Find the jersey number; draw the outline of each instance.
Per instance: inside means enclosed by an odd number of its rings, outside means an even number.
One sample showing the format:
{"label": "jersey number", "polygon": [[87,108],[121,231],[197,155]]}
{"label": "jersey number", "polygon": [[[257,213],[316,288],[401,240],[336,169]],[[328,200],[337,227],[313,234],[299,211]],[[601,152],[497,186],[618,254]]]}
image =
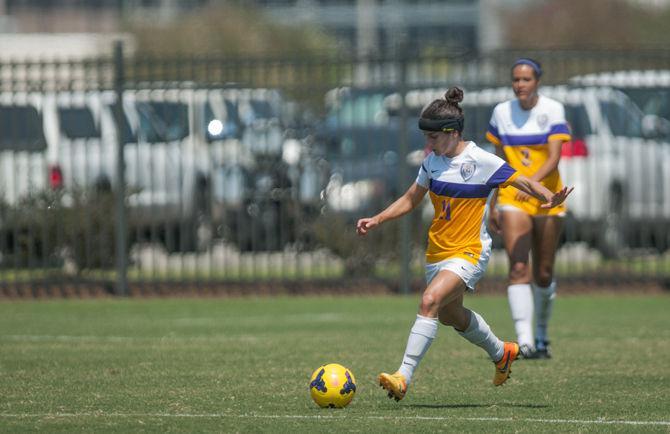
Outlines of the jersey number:
{"label": "jersey number", "polygon": [[443,200],[442,203],[442,212],[438,218],[443,220],[450,221],[451,219],[451,209],[450,202]]}

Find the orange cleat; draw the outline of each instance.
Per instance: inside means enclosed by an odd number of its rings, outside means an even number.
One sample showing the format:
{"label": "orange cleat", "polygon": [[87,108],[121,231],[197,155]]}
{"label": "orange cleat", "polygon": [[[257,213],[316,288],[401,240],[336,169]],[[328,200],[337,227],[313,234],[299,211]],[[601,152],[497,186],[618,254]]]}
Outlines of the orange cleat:
{"label": "orange cleat", "polygon": [[394,374],[381,373],[378,378],[380,386],[385,389],[388,393],[388,397],[397,401],[403,399],[407,390],[406,381],[405,377],[399,372],[395,372]]}
{"label": "orange cleat", "polygon": [[511,366],[513,361],[516,360],[520,352],[518,344],[513,342],[504,342],[504,351],[503,356],[499,362],[495,362],[496,371],[494,376],[493,383],[496,386],[500,386],[507,380],[511,373]]}

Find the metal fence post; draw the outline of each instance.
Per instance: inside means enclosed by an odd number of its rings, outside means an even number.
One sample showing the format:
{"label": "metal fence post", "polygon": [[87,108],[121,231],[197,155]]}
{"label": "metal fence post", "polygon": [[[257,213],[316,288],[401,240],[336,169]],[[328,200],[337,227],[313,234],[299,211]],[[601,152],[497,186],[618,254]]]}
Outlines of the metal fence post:
{"label": "metal fence post", "polygon": [[[398,91],[401,100],[399,134],[400,138],[399,143],[399,162],[398,191],[401,195],[408,187],[408,175],[407,156],[409,151],[408,134],[408,110],[406,102],[407,85],[408,52],[404,45],[400,51],[399,74],[399,84]],[[408,294],[410,291],[410,263],[411,259],[410,250],[410,229],[411,221],[408,215],[400,221],[400,244],[401,258],[400,281],[400,290],[402,294]]]}
{"label": "metal fence post", "polygon": [[123,101],[124,79],[123,48],[123,41],[116,41],[114,45],[114,90],[116,94],[116,103],[114,107],[114,116],[116,128],[116,152],[115,219],[116,285],[115,289],[116,295],[123,296],[128,295],[127,268],[127,226],[125,198],[126,194],[125,181],[124,143],[123,130]]}

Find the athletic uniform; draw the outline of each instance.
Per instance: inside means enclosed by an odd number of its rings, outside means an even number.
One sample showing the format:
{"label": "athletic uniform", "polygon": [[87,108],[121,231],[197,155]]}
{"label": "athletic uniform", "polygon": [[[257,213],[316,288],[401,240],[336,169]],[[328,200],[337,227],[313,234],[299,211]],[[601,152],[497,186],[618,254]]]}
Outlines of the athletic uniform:
{"label": "athletic uniform", "polygon": [[519,174],[502,159],[495,155],[481,149],[473,142],[469,142],[461,153],[453,158],[431,154],[426,157],[419,170],[416,183],[428,190],[435,212],[428,236],[428,246],[426,254],[426,278],[429,283],[439,271],[446,269],[452,271],[461,277],[469,289],[473,290],[476,283],[484,273],[490,255],[491,239],[486,228],[486,201],[492,189],[509,185]]}
{"label": "athletic uniform", "polygon": [[[501,147],[510,166],[517,170],[520,174],[530,177],[545,163],[548,157],[548,141],[557,140],[570,141],[570,132],[566,121],[564,108],[561,103],[540,94],[537,103],[530,111],[522,109],[517,99],[504,102],[497,105],[494,109],[486,135],[487,139],[495,145]],[[564,204],[548,209],[539,208],[542,203],[537,199],[531,196],[527,201],[518,201],[515,197],[517,192],[513,189],[499,190],[497,205],[503,210],[512,208],[523,211],[532,216],[541,215],[565,215],[566,208]],[[540,182],[552,192],[559,191],[563,186],[558,170],[556,168]]]}

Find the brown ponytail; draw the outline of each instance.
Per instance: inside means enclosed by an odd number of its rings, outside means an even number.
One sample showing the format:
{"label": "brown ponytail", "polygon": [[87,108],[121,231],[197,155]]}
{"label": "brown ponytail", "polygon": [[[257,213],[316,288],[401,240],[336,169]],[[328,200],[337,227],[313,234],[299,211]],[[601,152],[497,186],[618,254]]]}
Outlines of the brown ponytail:
{"label": "brown ponytail", "polygon": [[458,87],[450,87],[444,95],[444,99],[437,99],[430,103],[421,113],[421,118],[435,120],[462,118],[463,116],[463,112],[459,104],[463,99],[464,94],[463,90]]}

